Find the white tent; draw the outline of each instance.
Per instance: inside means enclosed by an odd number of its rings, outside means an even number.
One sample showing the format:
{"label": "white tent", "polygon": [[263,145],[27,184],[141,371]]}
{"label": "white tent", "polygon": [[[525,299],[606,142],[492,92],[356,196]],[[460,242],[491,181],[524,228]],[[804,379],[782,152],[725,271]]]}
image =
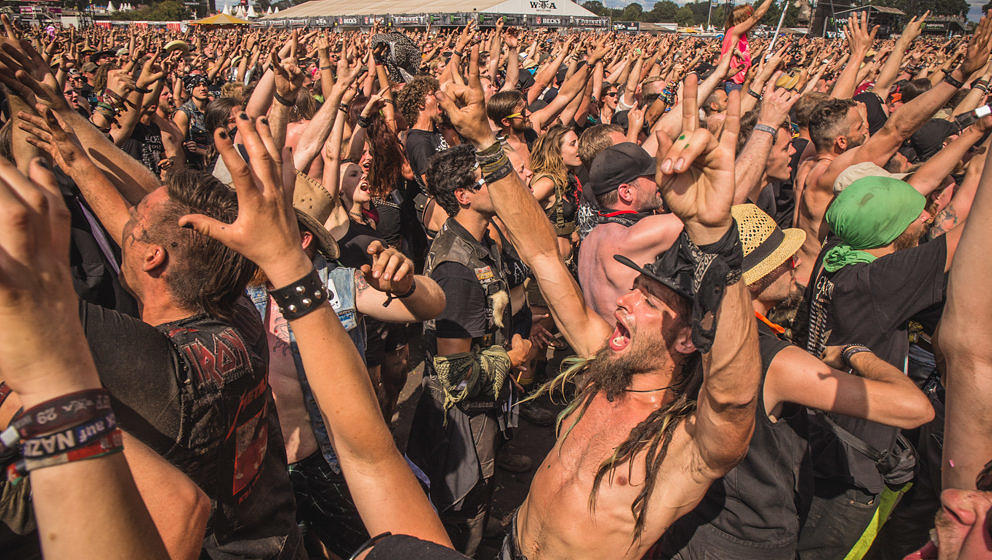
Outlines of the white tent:
{"label": "white tent", "polygon": [[227,15],[231,15],[231,12],[230,5],[225,5],[222,11],[223,14]]}
{"label": "white tent", "polygon": [[112,1],[108,3],[107,12],[116,12],[117,10]]}
{"label": "white tent", "polygon": [[265,15],[271,15],[273,12],[272,6],[269,6],[265,13]]}
{"label": "white tent", "polygon": [[246,17],[251,18],[256,18],[259,16],[258,15],[255,11],[253,6],[249,5],[246,15]]}
{"label": "white tent", "polygon": [[274,14],[278,14],[280,10],[279,9],[277,5],[274,10]]}
{"label": "white tent", "polygon": [[412,0],[370,0],[363,2],[356,2],[352,0],[313,0],[288,8],[281,13],[279,17],[313,17],[343,15],[412,14],[424,13],[475,12],[551,16],[572,16],[597,17],[595,14],[570,0],[426,0],[419,2]]}

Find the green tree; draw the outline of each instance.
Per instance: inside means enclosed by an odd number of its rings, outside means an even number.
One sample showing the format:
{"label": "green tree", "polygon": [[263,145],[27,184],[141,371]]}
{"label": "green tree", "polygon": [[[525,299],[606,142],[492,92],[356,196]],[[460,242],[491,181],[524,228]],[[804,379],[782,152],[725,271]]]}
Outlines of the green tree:
{"label": "green tree", "polygon": [[582,3],[582,7],[600,16],[605,16],[609,14],[609,9],[604,6],[599,0],[590,0]]}
{"label": "green tree", "polygon": [[684,26],[694,25],[694,15],[692,10],[687,6],[681,6],[677,11],[675,16],[675,20],[679,25]]}
{"label": "green tree", "polygon": [[661,0],[663,1],[656,2],[652,8],[647,14],[652,18],[652,21],[661,22],[674,22],[679,6],[670,0]]}
{"label": "green tree", "polygon": [[626,21],[639,21],[642,19],[643,11],[642,5],[636,2],[632,2],[623,9],[620,19]]}

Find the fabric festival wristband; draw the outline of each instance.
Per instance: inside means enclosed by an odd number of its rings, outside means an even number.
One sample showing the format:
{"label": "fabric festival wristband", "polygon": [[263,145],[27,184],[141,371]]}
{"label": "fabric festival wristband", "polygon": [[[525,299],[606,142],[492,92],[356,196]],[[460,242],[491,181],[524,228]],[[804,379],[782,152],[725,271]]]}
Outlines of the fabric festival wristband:
{"label": "fabric festival wristband", "polygon": [[770,134],[773,138],[777,136],[777,132],[775,128],[764,124],[754,124],[754,131],[758,131],[763,132]]}
{"label": "fabric festival wristband", "polygon": [[96,439],[103,437],[117,428],[116,417],[111,410],[106,415],[62,431],[23,440],[21,444],[21,452],[23,457],[27,459],[38,459],[58,455],[82,447],[89,445]]}
{"label": "fabric festival wristband", "polygon": [[71,462],[98,458],[118,452],[123,450],[122,433],[118,428],[110,433],[89,445],[71,450],[67,452],[49,457],[37,459],[21,459],[8,466],[8,481],[15,484],[32,471],[42,468],[55,466]]}
{"label": "fabric festival wristband", "polygon": [[88,421],[105,412],[111,410],[110,397],[108,392],[101,388],[70,393],[35,406],[25,411],[12,422],[11,426],[25,439],[60,430]]}
{"label": "fabric festival wristband", "polygon": [[269,292],[276,302],[285,319],[290,320],[301,318],[316,309],[328,299],[328,292],[315,269],[304,277],[282,288],[269,290]]}

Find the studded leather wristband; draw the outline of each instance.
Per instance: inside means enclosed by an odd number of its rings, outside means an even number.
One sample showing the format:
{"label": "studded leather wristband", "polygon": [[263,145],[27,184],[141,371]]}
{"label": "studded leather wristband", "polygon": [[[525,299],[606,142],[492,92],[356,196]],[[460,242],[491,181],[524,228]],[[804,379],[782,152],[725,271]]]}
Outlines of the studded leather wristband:
{"label": "studded leather wristband", "polygon": [[328,290],[321,280],[316,270],[312,270],[311,272],[299,280],[279,289],[273,289],[269,292],[277,304],[281,313],[286,320],[297,320],[315,310],[328,299]]}

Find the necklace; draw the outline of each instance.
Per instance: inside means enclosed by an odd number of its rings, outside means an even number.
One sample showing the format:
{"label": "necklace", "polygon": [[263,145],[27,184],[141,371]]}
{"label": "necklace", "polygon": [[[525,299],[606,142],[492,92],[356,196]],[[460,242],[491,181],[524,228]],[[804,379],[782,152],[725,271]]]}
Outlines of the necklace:
{"label": "necklace", "polygon": [[656,392],[659,391],[666,390],[670,388],[669,386],[665,386],[667,387],[663,387],[655,389],[644,390],[628,389],[624,389],[625,392],[640,393]]}

